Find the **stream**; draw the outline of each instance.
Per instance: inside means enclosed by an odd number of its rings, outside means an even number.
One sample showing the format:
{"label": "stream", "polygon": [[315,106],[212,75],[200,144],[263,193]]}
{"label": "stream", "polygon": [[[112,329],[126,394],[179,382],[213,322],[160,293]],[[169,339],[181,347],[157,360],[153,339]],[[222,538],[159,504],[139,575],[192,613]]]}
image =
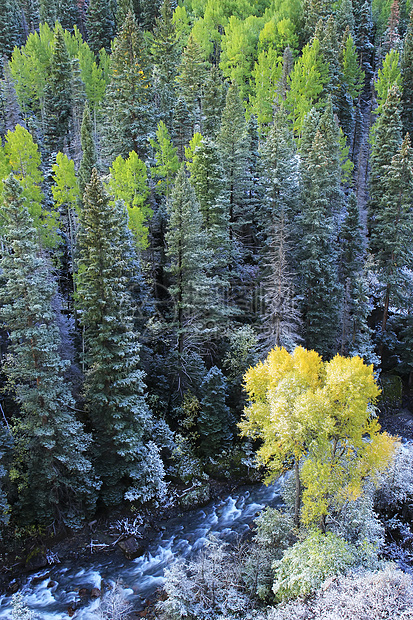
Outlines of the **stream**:
{"label": "stream", "polygon": [[[79,601],[79,588],[102,588],[102,582],[111,585],[120,580],[128,598],[136,609],[143,609],[145,600],[164,584],[163,572],[177,557],[186,557],[200,549],[206,543],[208,535],[215,535],[230,541],[245,532],[258,512],[266,506],[277,506],[281,504],[279,482],[267,487],[260,485],[238,489],[236,493],[222,500],[212,502],[201,509],[188,512],[164,522],[163,529],[149,545],[146,554],[132,561],[108,556],[95,561],[93,556],[83,561],[83,565],[67,562],[52,566],[28,576],[27,581],[20,591],[28,607],[42,620],[68,620],[68,606]],[[93,612],[99,605],[99,600],[94,600],[74,613],[73,619],[78,620],[95,620],[96,616]],[[11,597],[7,595],[0,595],[0,619],[11,620]],[[44,575],[44,580],[38,580]]]}

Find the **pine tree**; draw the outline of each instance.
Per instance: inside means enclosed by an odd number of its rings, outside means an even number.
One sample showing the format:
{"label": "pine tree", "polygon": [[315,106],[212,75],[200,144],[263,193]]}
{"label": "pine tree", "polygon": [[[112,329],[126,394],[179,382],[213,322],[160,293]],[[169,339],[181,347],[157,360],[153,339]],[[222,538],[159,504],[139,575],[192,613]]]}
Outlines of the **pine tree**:
{"label": "pine tree", "polygon": [[143,373],[140,369],[139,344],[131,324],[133,313],[128,289],[128,258],[131,252],[130,238],[127,227],[126,209],[121,201],[112,206],[95,169],[84,193],[84,207],[81,212],[78,245],[77,301],[81,324],[85,331],[85,361],[86,365],[85,400],[94,442],[94,456],[95,468],[102,480],[101,500],[106,505],[115,505],[124,499],[145,502],[163,494],[163,468],[157,447],[148,439],[154,422],[144,395]]}
{"label": "pine tree", "polygon": [[202,123],[203,135],[210,138],[215,139],[220,129],[221,119],[225,103],[226,96],[225,87],[221,73],[218,67],[212,66],[206,79],[202,102],[203,119]]}
{"label": "pine tree", "polygon": [[145,30],[152,30],[160,13],[161,9],[162,0],[139,0],[139,4],[140,10],[139,20]]}
{"label": "pine tree", "polygon": [[341,246],[340,265],[340,278],[343,288],[343,307],[341,320],[342,328],[340,355],[352,356],[359,355],[368,363],[377,363],[378,359],[374,352],[372,340],[372,331],[368,324],[368,319],[371,312],[368,293],[368,288],[364,272],[365,239],[363,240],[359,209],[355,195],[353,191],[349,197],[346,210],[346,215],[340,231]]}
{"label": "pine tree", "polygon": [[409,23],[403,44],[403,51],[401,57],[402,89],[402,112],[403,134],[408,133],[413,136],[413,11],[411,12]]}
{"label": "pine tree", "polygon": [[174,144],[177,148],[177,154],[180,161],[183,162],[185,155],[185,148],[189,143],[192,136],[193,120],[192,114],[188,109],[184,97],[179,97],[174,110],[173,121],[173,140]]}
{"label": "pine tree", "polygon": [[79,22],[79,12],[78,5],[76,0],[57,0],[57,18],[61,25],[63,29],[73,33],[75,24],[77,26]]}
{"label": "pine tree", "polygon": [[71,526],[79,525],[81,521],[94,507],[98,485],[94,478],[90,463],[84,455],[91,441],[74,416],[74,402],[64,375],[70,361],[60,359],[61,342],[54,309],[57,292],[56,285],[36,243],[36,232],[21,197],[21,188],[12,175],[4,183],[3,214],[6,220],[5,243],[10,251],[4,253],[1,260],[2,276],[5,282],[1,290],[1,318],[10,335],[9,355],[5,368],[9,387],[14,391],[21,413],[13,420],[14,460],[10,474],[11,479],[17,486],[18,500],[14,507],[16,521],[23,525],[31,524],[50,525],[54,522]]}
{"label": "pine tree", "polygon": [[57,11],[56,0],[39,0],[39,10],[40,22],[43,24],[48,24],[49,28],[54,28],[57,17]]}
{"label": "pine tree", "polygon": [[111,50],[111,42],[115,33],[115,28],[114,17],[111,12],[110,5],[106,0],[90,0],[88,5],[86,23],[87,35],[87,40],[90,48],[98,59],[100,50],[104,48],[108,54]]}
{"label": "pine tree", "polygon": [[193,189],[185,174],[184,166],[181,166],[176,179],[168,209],[169,218],[165,238],[167,246],[166,254],[170,262],[168,270],[172,278],[172,283],[169,289],[174,305],[176,324],[177,346],[178,355],[182,358],[184,352],[198,349],[200,345],[208,339],[209,335],[205,327],[213,308],[213,302],[211,292],[211,283],[207,276],[207,267],[210,257],[206,249],[205,236],[202,230],[202,218],[197,200]]}
{"label": "pine tree", "polygon": [[225,378],[221,370],[214,365],[206,375],[200,387],[203,397],[200,404],[200,411],[197,420],[197,429],[200,436],[199,440],[201,453],[207,456],[212,456],[221,453],[224,448],[229,446],[231,437],[230,428],[230,411],[225,402],[226,396],[226,391]]}
{"label": "pine tree", "polygon": [[326,23],[328,18],[331,13],[331,3],[327,0],[304,0],[303,12],[305,19],[304,31],[306,35],[306,41],[310,40],[314,35],[315,29],[320,19],[324,23]]}
{"label": "pine tree", "polygon": [[374,24],[373,24],[371,0],[365,0],[365,3],[361,0],[356,0],[353,4],[355,23],[355,40],[361,67],[369,79],[373,76],[373,58],[374,54],[373,35]]}
{"label": "pine tree", "polygon": [[150,132],[152,119],[148,73],[146,44],[142,32],[138,26],[135,17],[129,12],[119,35],[114,41],[111,59],[111,78],[107,89],[106,106],[105,148],[108,155],[113,159],[120,155],[125,158],[134,150],[140,157],[144,154],[147,147],[147,137]]}
{"label": "pine tree", "polygon": [[412,212],[413,202],[413,154],[408,133],[400,148],[391,160],[389,164],[382,167],[383,176],[381,185],[383,191],[380,201],[376,205],[374,219],[371,224],[371,233],[370,246],[373,251],[379,277],[384,289],[383,298],[383,316],[381,330],[381,338],[383,339],[386,329],[390,305],[400,309],[408,305],[407,300],[412,293],[408,271],[413,267],[412,252],[413,224]]}
{"label": "pine tree", "polygon": [[320,44],[320,52],[324,61],[328,64],[329,79],[325,87],[325,92],[331,96],[334,109],[337,110],[338,106],[340,71],[339,54],[340,48],[337,31],[337,25],[334,18],[331,14],[324,26],[321,20],[317,26],[315,33],[315,37],[319,38]]}
{"label": "pine tree", "polygon": [[93,131],[88,102],[85,103],[81,128],[81,137],[82,157],[78,173],[80,192],[82,197],[84,192],[86,186],[90,181],[92,170],[96,166],[97,158],[95,146],[93,138]]}
{"label": "pine tree", "polygon": [[65,143],[69,136],[68,136],[72,110],[71,87],[72,74],[71,71],[71,63],[64,39],[63,32],[61,26],[57,25],[54,33],[53,44],[53,49],[50,64],[50,72],[47,85],[46,98],[46,109],[47,123],[46,132],[47,144],[50,150],[59,150],[63,151]]}
{"label": "pine tree", "polygon": [[21,14],[16,0],[4,0],[0,10],[0,59],[4,56],[10,58],[15,46],[19,46],[23,43],[24,35],[21,20]]}
{"label": "pine tree", "polygon": [[[323,355],[330,356],[337,351],[340,298],[341,291],[338,280],[337,232],[336,216],[341,207],[340,182],[341,175],[339,133],[339,129],[333,117],[331,104],[330,102],[318,125],[314,126],[315,115],[309,116],[304,123],[310,125],[303,133],[303,140],[301,144],[301,175],[302,181],[300,214],[299,218],[301,238],[298,254],[299,280],[298,294],[302,297],[302,311],[306,347],[318,351]],[[311,146],[309,138],[314,135]]]}
{"label": "pine tree", "polygon": [[225,173],[226,189],[228,194],[229,208],[230,240],[232,241],[235,235],[235,223],[237,219],[242,226],[242,215],[239,208],[242,194],[245,188],[244,185],[246,174],[248,140],[247,136],[244,107],[239,94],[238,87],[233,83],[228,90],[226,98],[226,104],[222,116],[221,128],[217,140],[221,155]]}
{"label": "pine tree", "polygon": [[[397,86],[393,86],[390,90],[381,112],[371,130],[370,136],[371,148],[369,186],[369,228],[374,227],[374,221],[376,213],[380,208],[380,205],[384,191],[385,168],[390,164],[392,158],[398,150],[402,141],[401,128],[401,117],[400,92]],[[376,236],[376,242],[373,238],[370,243],[370,248],[373,253],[380,249],[381,243]],[[375,246],[377,240],[378,246]]]}
{"label": "pine tree", "polygon": [[203,53],[200,47],[196,42],[191,34],[182,56],[179,74],[177,79],[183,96],[194,120],[193,133],[197,131],[202,131],[202,98],[203,90],[208,71],[208,64],[204,59]]}
{"label": "pine tree", "polygon": [[116,27],[117,35],[121,30],[126,18],[129,12],[134,13],[134,6],[133,0],[118,0],[117,4],[116,19]]}
{"label": "pine tree", "polygon": [[173,110],[176,97],[176,87],[175,83],[178,67],[180,60],[180,45],[177,38],[175,26],[173,20],[173,12],[170,0],[164,0],[160,13],[160,17],[156,19],[153,35],[151,50],[154,65],[153,72],[153,82],[155,93],[155,99],[159,112],[159,118],[165,122],[169,131],[172,131]]}
{"label": "pine tree", "polygon": [[350,35],[354,35],[355,25],[352,0],[340,0],[336,9],[335,16],[337,24],[337,29],[339,33],[345,32],[348,27]]}
{"label": "pine tree", "polygon": [[265,237],[261,254],[261,272],[263,312],[261,318],[261,349],[266,353],[276,346],[282,346],[292,350],[299,339],[300,315],[295,298],[294,285],[294,275],[291,263],[292,256],[291,245],[291,225],[296,209],[296,198],[298,191],[298,174],[294,142],[287,123],[285,110],[280,110],[275,117],[262,150],[262,176],[261,181],[265,188],[264,206],[261,210],[261,236]]}

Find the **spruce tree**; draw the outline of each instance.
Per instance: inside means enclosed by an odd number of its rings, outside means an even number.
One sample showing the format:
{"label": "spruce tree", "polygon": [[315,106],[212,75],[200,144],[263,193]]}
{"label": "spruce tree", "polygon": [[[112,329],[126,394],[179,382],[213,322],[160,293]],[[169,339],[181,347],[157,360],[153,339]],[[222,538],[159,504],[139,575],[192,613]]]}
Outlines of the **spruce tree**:
{"label": "spruce tree", "polygon": [[[385,170],[398,150],[402,141],[401,126],[401,116],[400,91],[397,86],[393,86],[390,90],[381,112],[371,130],[370,134],[371,150],[369,184],[369,228],[374,227],[374,222],[376,214],[380,208],[380,204],[385,190],[384,184],[385,180]],[[370,248],[373,253],[380,249],[381,243],[377,236],[370,241]],[[376,242],[379,244],[376,248]]]}
{"label": "spruce tree", "polygon": [[341,247],[340,256],[340,279],[343,289],[343,301],[341,321],[342,325],[340,355],[352,356],[359,355],[368,363],[377,363],[378,359],[374,352],[372,340],[372,331],[367,323],[371,312],[369,301],[368,288],[364,271],[365,241],[363,237],[359,209],[356,196],[352,191],[347,202],[346,213],[340,232]]}
{"label": "spruce tree", "polygon": [[220,129],[221,119],[225,105],[226,93],[222,75],[218,67],[212,66],[205,82],[205,85],[202,102],[203,121],[202,123],[203,135],[210,138],[215,139]]}
{"label": "spruce tree", "polygon": [[174,305],[178,356],[182,359],[184,352],[196,350],[209,339],[209,334],[206,328],[213,306],[210,280],[207,276],[207,267],[211,257],[206,249],[205,236],[202,230],[202,217],[195,193],[185,173],[183,164],[177,175],[168,209],[169,216],[165,238],[167,246],[166,254],[169,260],[168,272],[173,280],[169,289]]}
{"label": "spruce tree", "polygon": [[97,158],[95,146],[93,138],[93,129],[88,102],[85,103],[81,128],[81,137],[82,157],[78,173],[80,192],[82,197],[86,186],[90,181],[92,170],[96,166]]}
{"label": "spruce tree", "polygon": [[225,107],[223,112],[220,131],[217,140],[221,155],[225,173],[226,189],[228,194],[229,206],[230,239],[234,239],[234,231],[236,219],[242,226],[242,216],[239,206],[245,186],[248,141],[244,110],[237,86],[233,83],[228,90]]}
{"label": "spruce tree", "polygon": [[208,72],[209,65],[204,59],[202,50],[191,34],[182,56],[179,74],[177,79],[179,84],[182,95],[185,100],[189,110],[193,116],[194,125],[193,126],[193,134],[197,131],[202,132],[202,96],[205,82]]}
{"label": "spruce tree", "polygon": [[412,254],[413,224],[412,212],[413,204],[413,153],[408,133],[400,148],[393,157],[390,163],[382,168],[383,179],[381,184],[383,192],[377,205],[371,227],[370,247],[374,253],[374,258],[380,281],[383,287],[383,315],[381,329],[381,338],[383,339],[386,329],[390,306],[400,309],[409,306],[408,301],[412,293],[409,272],[413,266]]}
{"label": "spruce tree", "polygon": [[175,81],[180,60],[180,46],[173,21],[173,12],[170,0],[164,0],[160,13],[160,17],[156,19],[151,47],[152,58],[154,63],[153,74],[153,82],[155,94],[155,99],[159,113],[159,118],[165,122],[169,131],[172,131],[173,110],[176,97],[176,85]]}
{"label": "spruce tree", "polygon": [[23,43],[24,35],[21,20],[21,14],[16,0],[4,0],[4,1],[0,10],[0,58],[5,57],[10,58],[15,46],[19,46]]}
{"label": "spruce tree", "polygon": [[74,32],[74,26],[77,26],[79,23],[79,12],[78,5],[76,0],[58,0],[57,5],[57,18],[61,25],[63,29],[68,31],[72,33]]}
{"label": "spruce tree", "polygon": [[145,153],[147,146],[147,137],[150,132],[152,120],[146,42],[133,14],[129,12],[119,35],[114,41],[111,59],[111,75],[110,82],[107,88],[106,105],[107,112],[104,138],[106,154],[114,160],[119,154],[126,158],[133,149],[140,157]]}
{"label": "spruce tree", "polygon": [[45,107],[47,119],[46,134],[47,144],[50,150],[59,150],[63,151],[65,143],[68,138],[72,109],[71,86],[72,78],[71,63],[65,42],[61,26],[57,25],[54,33],[53,44],[53,49],[50,64],[50,72],[47,86]]}
{"label": "spruce tree", "polygon": [[60,358],[61,341],[54,308],[58,289],[36,242],[37,235],[30,217],[21,197],[21,187],[11,174],[4,183],[4,198],[2,213],[6,222],[4,234],[5,244],[8,249],[0,260],[4,284],[1,290],[1,319],[10,336],[9,357],[4,367],[9,387],[14,392],[20,411],[13,420],[14,458],[10,475],[17,488],[18,499],[14,507],[14,517],[20,525],[36,524],[44,526],[54,524],[76,526],[94,507],[98,485],[94,477],[90,462],[84,457],[91,440],[74,416],[74,402],[65,375],[70,362]]}
{"label": "spruce tree", "polygon": [[193,120],[192,114],[189,110],[183,97],[179,97],[174,109],[173,122],[173,140],[174,144],[177,148],[177,154],[180,161],[182,162],[185,157],[185,147],[187,147],[192,136]]}
{"label": "spruce tree", "polygon": [[145,502],[163,494],[163,468],[157,447],[149,439],[154,422],[144,395],[145,386],[140,365],[138,339],[132,328],[133,313],[128,287],[128,266],[131,249],[131,238],[128,231],[126,210],[122,201],[112,205],[94,168],[90,182],[86,187],[80,219],[78,245],[77,305],[85,335],[85,358],[86,368],[85,393],[86,409],[92,431],[95,468],[102,480],[101,501],[106,505],[116,505],[124,499]]}
{"label": "spruce tree", "polygon": [[403,134],[404,136],[408,131],[409,135],[413,135],[413,11],[412,11],[403,44],[403,49],[401,57],[402,89],[402,112]]}
{"label": "spruce tree", "polygon": [[54,28],[57,17],[57,9],[56,0],[39,0],[39,10],[40,22],[43,24],[47,24],[52,28]]}
{"label": "spruce tree", "polygon": [[200,389],[203,397],[200,403],[200,410],[197,420],[197,429],[200,436],[199,440],[201,453],[207,456],[213,456],[221,453],[224,448],[229,446],[231,437],[230,428],[230,411],[225,401],[227,389],[226,390],[225,378],[221,370],[214,365],[209,371],[201,384]]}
{"label": "spruce tree", "polygon": [[372,16],[372,5],[371,0],[354,0],[353,7],[355,22],[355,40],[361,67],[369,79],[373,74],[373,65],[374,49],[373,40],[374,26]]}
{"label": "spruce tree", "polygon": [[[314,349],[326,356],[330,356],[336,352],[338,339],[339,312],[341,292],[338,279],[337,231],[336,218],[341,206],[340,183],[341,173],[340,158],[339,129],[334,120],[330,103],[317,126],[313,124],[317,116],[311,115],[304,121],[309,127],[303,131],[303,140],[301,144],[301,177],[300,214],[299,219],[301,239],[297,257],[299,274],[299,282],[298,293],[302,299],[301,308],[303,319],[306,348]],[[314,135],[311,145],[309,138]]]}
{"label": "spruce tree", "polygon": [[111,11],[110,4],[107,0],[90,0],[88,5],[86,22],[87,36],[87,40],[90,48],[98,59],[99,53],[102,48],[109,54],[111,50],[111,42],[115,33],[115,28],[114,17]]}

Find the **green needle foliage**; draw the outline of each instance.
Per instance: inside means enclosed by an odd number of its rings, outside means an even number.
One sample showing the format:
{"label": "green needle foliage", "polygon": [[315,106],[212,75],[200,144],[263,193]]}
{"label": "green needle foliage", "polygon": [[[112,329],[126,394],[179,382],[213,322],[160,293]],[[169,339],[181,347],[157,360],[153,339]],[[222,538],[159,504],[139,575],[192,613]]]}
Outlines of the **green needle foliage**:
{"label": "green needle foliage", "polygon": [[22,190],[15,178],[11,175],[5,182],[2,216],[5,221],[5,244],[8,249],[0,260],[4,284],[1,290],[1,321],[10,334],[11,344],[5,370],[9,388],[13,391],[20,410],[13,420],[14,459],[10,472],[10,479],[16,486],[18,498],[13,510],[15,522],[22,526],[33,524],[77,526],[94,509],[98,484],[94,476],[91,464],[85,455],[91,440],[74,416],[74,401],[64,375],[70,363],[59,356],[61,342],[54,309],[57,292],[55,282],[49,271],[47,263],[36,241],[37,236],[31,219],[22,199]]}
{"label": "green needle foliage", "polygon": [[128,265],[134,253],[127,224],[127,213],[123,202],[111,203],[94,168],[90,182],[86,187],[78,237],[77,305],[81,324],[84,329],[86,377],[85,386],[85,401],[93,438],[93,452],[96,471],[102,480],[101,501],[106,505],[117,505],[124,498],[130,501],[145,502],[162,495],[163,490],[163,469],[157,447],[148,439],[154,422],[144,395],[145,386],[140,363],[138,339],[132,328],[133,314],[128,287]]}

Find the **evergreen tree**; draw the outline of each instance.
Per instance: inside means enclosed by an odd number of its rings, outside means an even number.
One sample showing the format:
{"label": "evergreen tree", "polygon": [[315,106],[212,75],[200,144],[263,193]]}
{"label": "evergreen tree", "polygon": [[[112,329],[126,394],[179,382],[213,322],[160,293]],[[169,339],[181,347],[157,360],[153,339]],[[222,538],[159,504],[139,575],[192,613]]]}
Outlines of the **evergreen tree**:
{"label": "evergreen tree", "polygon": [[122,498],[144,502],[163,494],[163,468],[157,447],[149,439],[154,422],[143,393],[145,388],[140,363],[138,341],[131,324],[133,313],[128,289],[128,264],[131,251],[130,238],[128,231],[126,210],[122,202],[111,205],[94,168],[84,195],[84,207],[81,212],[78,245],[77,301],[81,324],[85,331],[85,358],[86,368],[85,395],[86,407],[92,430],[95,468],[102,480],[101,500],[106,505],[113,505],[121,502]]}
{"label": "evergreen tree", "polygon": [[139,20],[145,30],[152,30],[161,11],[162,0],[139,0]]}
{"label": "evergreen tree", "polygon": [[84,455],[91,441],[73,415],[74,402],[64,375],[70,361],[62,360],[59,354],[61,343],[53,307],[57,293],[56,286],[36,243],[36,232],[21,197],[21,187],[11,175],[4,184],[3,216],[6,220],[5,242],[10,251],[2,253],[1,265],[4,284],[1,290],[1,318],[9,333],[11,342],[10,353],[5,368],[9,387],[14,391],[21,413],[13,420],[14,458],[11,473],[11,480],[17,484],[18,500],[14,507],[16,520],[22,525],[35,523],[41,525],[54,523],[76,526],[93,509],[98,485],[94,479],[90,463]]}
{"label": "evergreen tree", "polygon": [[86,23],[88,45],[98,59],[100,50],[104,48],[108,54],[111,50],[111,42],[115,33],[115,28],[114,17],[110,7],[110,3],[105,0],[90,0],[88,5]]}
{"label": "evergreen tree", "polygon": [[409,272],[413,266],[412,254],[413,222],[412,214],[413,200],[413,154],[408,133],[400,148],[393,157],[390,163],[382,168],[383,177],[381,186],[383,191],[380,201],[376,205],[374,219],[371,223],[371,233],[370,246],[374,252],[375,261],[380,280],[384,288],[383,297],[383,316],[381,330],[381,338],[383,339],[386,329],[390,305],[400,309],[408,305],[408,300],[412,293]]}
{"label": "evergreen tree", "polygon": [[183,97],[179,97],[174,110],[173,121],[173,140],[174,144],[177,148],[177,153],[179,161],[183,162],[185,155],[185,147],[188,145],[192,135],[193,120],[191,112],[189,111],[184,98]]}
{"label": "evergreen tree", "polygon": [[239,95],[238,87],[233,83],[228,90],[226,98],[226,104],[222,116],[221,128],[217,139],[221,155],[225,173],[226,189],[228,194],[229,206],[230,240],[234,239],[234,226],[237,219],[242,225],[242,216],[240,212],[239,205],[245,186],[248,141],[247,136],[244,107]]}
{"label": "evergreen tree", "polygon": [[221,119],[225,103],[226,96],[225,87],[220,70],[217,66],[212,66],[206,79],[202,102],[203,119],[202,126],[204,136],[215,139],[220,129]]}
{"label": "evergreen tree", "polygon": [[316,28],[315,36],[320,42],[320,52],[324,61],[328,64],[329,79],[325,86],[325,92],[331,96],[334,109],[337,110],[338,106],[340,71],[339,54],[340,48],[337,31],[337,25],[334,18],[331,14],[324,26],[321,19]]}
{"label": "evergreen tree", "polygon": [[[401,128],[401,117],[400,92],[396,84],[390,90],[381,112],[371,130],[370,138],[371,146],[369,185],[369,228],[374,227],[374,221],[376,213],[380,208],[380,204],[385,190],[384,186],[385,170],[398,150],[402,141]],[[373,253],[380,250],[381,243],[376,236],[376,240],[371,239],[370,244],[370,248]]]}
{"label": "evergreen tree", "polygon": [[183,96],[188,107],[193,117],[194,124],[193,129],[193,133],[197,131],[202,131],[202,98],[203,90],[208,71],[208,64],[204,59],[203,53],[200,47],[191,34],[182,56],[179,74],[177,79]]}
{"label": "evergreen tree", "polygon": [[54,28],[57,17],[57,11],[56,0],[39,0],[39,10],[40,22],[43,24],[47,24],[50,28]]}
{"label": "evergreen tree", "polygon": [[77,26],[79,22],[79,12],[78,5],[76,0],[57,0],[57,18],[61,25],[63,29],[73,33],[75,24]]}
{"label": "evergreen tree", "polygon": [[307,41],[313,37],[317,25],[320,20],[324,23],[326,23],[328,18],[331,13],[331,3],[327,0],[304,0],[303,12],[305,19],[304,31],[306,36]]}
{"label": "evergreen tree", "polygon": [[95,146],[93,138],[93,131],[88,102],[85,103],[81,128],[81,137],[82,157],[78,173],[80,192],[82,197],[84,192],[86,186],[90,181],[92,170],[97,165],[97,158]]}
{"label": "evergreen tree", "polygon": [[413,136],[413,11],[411,12],[409,23],[403,44],[403,49],[401,57],[402,89],[402,112],[403,134],[408,133]]}
{"label": "evergreen tree", "polygon": [[4,0],[0,9],[0,59],[4,56],[10,58],[15,46],[19,46],[23,43],[24,33],[21,21],[21,13],[16,0]]}
{"label": "evergreen tree", "polygon": [[142,32],[138,26],[135,17],[129,12],[119,35],[114,41],[111,59],[111,78],[107,89],[106,104],[107,111],[105,133],[105,145],[107,153],[113,159],[119,155],[126,158],[133,149],[140,157],[145,152],[151,124],[151,106],[148,73],[146,44]]}
{"label": "evergreen tree", "polygon": [[200,344],[208,339],[209,335],[206,326],[213,307],[213,302],[211,292],[211,283],[206,275],[207,267],[210,257],[206,249],[205,236],[202,230],[202,218],[197,200],[193,189],[185,174],[184,166],[181,166],[177,176],[168,208],[169,218],[165,238],[167,246],[166,254],[170,262],[168,270],[172,278],[172,283],[169,289],[174,305],[177,340],[177,350],[180,357],[186,352],[199,348]]}
{"label": "evergreen tree", "polygon": [[[301,237],[298,255],[300,280],[298,293],[302,298],[302,311],[306,348],[315,349],[323,355],[330,356],[337,351],[340,298],[340,288],[338,280],[337,231],[336,216],[340,209],[340,181],[341,175],[339,133],[339,128],[333,117],[331,103],[329,103],[318,125],[314,126],[314,115],[308,117],[304,123],[310,125],[303,133],[303,140],[301,144],[301,176],[302,180],[300,217],[299,218]],[[311,135],[315,135],[309,147]]]}
{"label": "evergreen tree", "polygon": [[117,4],[116,17],[116,30],[118,35],[122,28],[126,18],[129,12],[134,13],[134,6],[133,0],[118,0]]}
{"label": "evergreen tree", "polygon": [[211,456],[216,455],[222,452],[223,448],[228,447],[231,437],[230,428],[230,411],[225,402],[226,396],[226,389],[225,378],[221,370],[214,365],[206,375],[200,387],[203,397],[200,404],[200,411],[197,420],[197,429],[200,436],[200,451],[206,456]]}
{"label": "evergreen tree", "polygon": [[355,194],[352,192],[348,200],[345,218],[343,222],[340,234],[341,244],[340,277],[343,288],[343,300],[341,346],[340,355],[352,356],[359,355],[368,363],[377,363],[378,359],[374,352],[372,340],[372,331],[368,324],[368,319],[371,312],[368,293],[368,288],[364,272],[364,265],[365,243],[363,239],[359,208]]}
{"label": "evergreen tree", "polygon": [[369,79],[373,76],[373,58],[374,54],[373,35],[374,26],[373,24],[371,0],[365,0],[365,3],[361,0],[356,0],[353,4],[355,23],[355,40],[361,67]]}
{"label": "evergreen tree", "polygon": [[338,5],[336,9],[335,15],[337,26],[338,33],[345,32],[348,27],[350,35],[354,35],[355,25],[353,10],[353,5],[352,0],[339,0]]}
{"label": "evergreen tree", "polygon": [[262,150],[262,182],[265,187],[264,206],[261,210],[261,227],[264,240],[260,264],[264,266],[261,271],[263,311],[261,318],[262,330],[261,334],[262,350],[266,353],[276,346],[283,346],[292,350],[299,339],[300,315],[295,298],[294,285],[294,276],[291,264],[292,253],[291,248],[291,224],[296,208],[296,198],[298,190],[298,173],[293,139],[287,124],[285,110],[280,110],[275,117]]}
{"label": "evergreen tree", "polygon": [[176,97],[175,91],[176,89],[175,83],[178,67],[180,60],[180,45],[177,38],[175,26],[173,20],[173,12],[170,0],[164,0],[161,9],[160,17],[156,19],[156,23],[154,29],[151,50],[154,65],[153,72],[153,84],[155,92],[155,99],[159,112],[159,116],[166,124],[169,131],[172,132],[172,126],[173,110]]}
{"label": "evergreen tree", "polygon": [[68,136],[72,110],[71,87],[72,74],[71,71],[71,63],[65,42],[61,26],[57,25],[54,35],[53,42],[53,49],[50,64],[50,71],[46,93],[46,112],[47,120],[46,133],[47,143],[50,150],[63,150],[66,140]]}
{"label": "evergreen tree", "polygon": [[155,158],[156,164],[151,171],[153,176],[157,177],[156,190],[158,194],[166,196],[167,200],[169,199],[175,176],[180,166],[177,154],[177,148],[172,145],[169,133],[165,124],[162,120],[158,125],[156,136],[157,140],[151,140],[150,142],[155,151]]}

